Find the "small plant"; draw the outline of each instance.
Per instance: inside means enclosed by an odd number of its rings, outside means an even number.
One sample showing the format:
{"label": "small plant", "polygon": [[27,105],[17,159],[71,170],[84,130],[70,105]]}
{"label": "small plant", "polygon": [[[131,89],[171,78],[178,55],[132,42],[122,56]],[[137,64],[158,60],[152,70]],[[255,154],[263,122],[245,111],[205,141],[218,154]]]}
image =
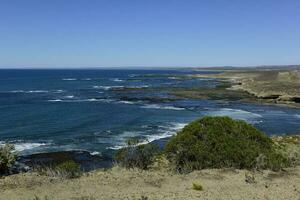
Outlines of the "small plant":
{"label": "small plant", "polygon": [[50,200],[48,197],[48,196],[43,197],[45,198],[41,198],[35,195],[33,199],[31,200]]}
{"label": "small plant", "polygon": [[195,190],[200,191],[204,190],[203,189],[202,185],[197,183],[193,183],[192,189],[193,188]]}
{"label": "small plant", "polygon": [[82,196],[80,197],[74,197],[70,199],[72,200],[96,200],[96,198],[92,196]]}
{"label": "small plant", "polygon": [[157,146],[152,144],[148,144],[138,145],[139,141],[139,140],[132,138],[134,139],[129,139],[127,142],[127,147],[121,149],[116,152],[115,157],[116,162],[121,166],[129,169],[132,168],[138,168],[144,170],[148,169],[151,164],[153,164],[155,156],[159,154],[159,149]]}
{"label": "small plant", "polygon": [[67,161],[49,166],[40,168],[41,169],[37,169],[40,173],[49,176],[56,177],[69,179],[70,178],[77,178],[81,176],[82,172],[79,165],[72,160],[67,160]]}
{"label": "small plant", "polygon": [[245,173],[245,182],[251,184],[257,183],[256,182],[255,177],[253,173],[249,174],[251,173]]}
{"label": "small plant", "polygon": [[15,148],[14,145],[10,144],[5,144],[4,146],[0,146],[0,175],[8,173],[10,168],[15,163],[17,156],[18,155],[14,152]]}
{"label": "small plant", "polygon": [[140,199],[138,200],[148,200],[150,199],[146,196],[142,195]]}

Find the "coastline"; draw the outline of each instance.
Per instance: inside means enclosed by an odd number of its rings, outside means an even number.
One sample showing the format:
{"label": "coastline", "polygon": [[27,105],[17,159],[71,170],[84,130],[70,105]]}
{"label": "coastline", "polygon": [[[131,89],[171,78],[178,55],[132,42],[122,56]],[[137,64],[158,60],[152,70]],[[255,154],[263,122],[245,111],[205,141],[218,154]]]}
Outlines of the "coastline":
{"label": "coastline", "polygon": [[212,78],[216,79],[220,81],[225,81],[231,85],[223,89],[240,92],[245,92],[254,97],[254,98],[243,99],[252,102],[256,102],[273,105],[286,106],[291,107],[300,108],[300,71],[296,69],[279,69],[266,69],[260,70],[256,69],[255,71],[250,69],[225,70],[220,73],[216,74],[203,74],[191,75],[191,77],[198,78]]}

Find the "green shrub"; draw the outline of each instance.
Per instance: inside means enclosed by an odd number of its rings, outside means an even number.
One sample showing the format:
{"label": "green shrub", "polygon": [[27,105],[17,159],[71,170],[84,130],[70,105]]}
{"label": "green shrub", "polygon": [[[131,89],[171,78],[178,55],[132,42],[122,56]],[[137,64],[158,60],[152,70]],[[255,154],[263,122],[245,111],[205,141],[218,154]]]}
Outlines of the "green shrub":
{"label": "green shrub", "polygon": [[193,189],[198,191],[202,191],[203,189],[202,185],[197,183],[193,183],[193,188],[192,186]]}
{"label": "green shrub", "polygon": [[[283,156],[275,152],[272,140],[264,134],[252,126],[241,120],[234,120],[228,117],[206,117],[192,122],[188,125],[168,142],[165,150],[167,157],[177,170],[181,172],[195,170],[195,169],[228,167],[252,169],[255,168],[269,168],[275,170],[286,164]],[[264,157],[264,161],[258,163],[257,159],[259,156]]]}
{"label": "green shrub", "polygon": [[77,178],[81,176],[82,172],[79,164],[78,164],[72,160],[66,160],[66,161],[59,163],[57,163],[52,165],[46,166],[39,168],[35,169],[39,172],[44,175],[55,177],[64,178],[68,179],[71,178]]}
{"label": "green shrub", "polygon": [[148,144],[138,145],[139,141],[136,139],[129,139],[127,142],[127,147],[121,149],[116,152],[115,157],[115,161],[121,166],[129,169],[132,168],[137,168],[145,170],[149,168],[149,166],[153,164],[155,156],[159,154],[159,149],[156,145],[150,144]]}
{"label": "green shrub", "polygon": [[14,153],[15,148],[14,145],[10,144],[5,144],[4,146],[0,146],[0,175],[8,173],[10,168],[15,163],[17,156],[15,152]]}

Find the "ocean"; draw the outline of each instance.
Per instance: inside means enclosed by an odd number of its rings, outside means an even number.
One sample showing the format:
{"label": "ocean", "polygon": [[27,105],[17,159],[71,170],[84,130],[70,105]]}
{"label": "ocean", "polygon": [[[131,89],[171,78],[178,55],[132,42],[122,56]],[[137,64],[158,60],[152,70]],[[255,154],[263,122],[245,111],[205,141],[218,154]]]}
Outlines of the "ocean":
{"label": "ocean", "polygon": [[125,141],[131,137],[138,137],[142,144],[170,137],[191,121],[206,115],[221,116],[226,115],[236,119],[245,120],[269,135],[300,133],[300,109],[234,101],[206,100],[176,99],[159,88],[215,87],[218,83],[215,79],[195,78],[181,78],[181,75],[197,73],[209,73],[207,72],[196,72],[188,69],[168,70],[83,70],[0,70],[0,144],[7,142],[15,144],[17,151],[22,155],[45,152],[84,150],[93,155],[100,154],[109,154],[125,145]]}

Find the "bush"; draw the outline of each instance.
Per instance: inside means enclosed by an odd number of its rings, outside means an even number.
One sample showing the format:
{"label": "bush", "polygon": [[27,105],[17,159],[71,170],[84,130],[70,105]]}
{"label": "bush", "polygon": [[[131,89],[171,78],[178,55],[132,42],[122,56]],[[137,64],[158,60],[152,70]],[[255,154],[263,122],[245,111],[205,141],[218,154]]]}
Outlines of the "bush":
{"label": "bush", "polygon": [[192,186],[193,189],[198,191],[202,191],[203,189],[202,185],[197,183],[193,183],[193,188]]}
{"label": "bush", "polygon": [[68,160],[61,163],[57,163],[57,164],[46,167],[44,167],[37,169],[41,174],[54,177],[65,178],[69,179],[70,178],[77,178],[81,176],[82,172],[80,168],[80,165],[75,162],[72,160]]}
{"label": "bush", "polygon": [[10,144],[5,144],[4,146],[0,146],[0,175],[3,174],[5,174],[9,172],[9,170],[15,162],[17,157],[16,153],[14,152],[15,148],[14,145]]}
{"label": "bush", "polygon": [[139,141],[136,139],[129,139],[127,142],[127,147],[121,149],[116,152],[115,157],[116,162],[121,166],[129,169],[132,168],[138,168],[144,170],[148,169],[150,165],[152,165],[154,161],[155,156],[159,154],[159,149],[156,145],[150,144],[148,144],[138,145]]}
{"label": "bush", "polygon": [[[276,170],[284,166],[286,161],[283,156],[275,152],[272,140],[264,134],[252,126],[241,120],[234,120],[228,117],[205,117],[203,118],[192,122],[188,125],[168,142],[165,150],[167,157],[175,167],[180,172],[206,168],[217,168],[228,167],[252,169],[255,168],[268,168]],[[261,159],[256,159],[260,157],[264,159],[262,163]]]}

